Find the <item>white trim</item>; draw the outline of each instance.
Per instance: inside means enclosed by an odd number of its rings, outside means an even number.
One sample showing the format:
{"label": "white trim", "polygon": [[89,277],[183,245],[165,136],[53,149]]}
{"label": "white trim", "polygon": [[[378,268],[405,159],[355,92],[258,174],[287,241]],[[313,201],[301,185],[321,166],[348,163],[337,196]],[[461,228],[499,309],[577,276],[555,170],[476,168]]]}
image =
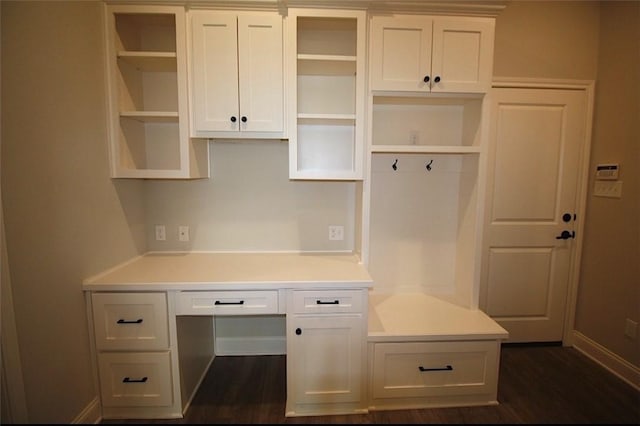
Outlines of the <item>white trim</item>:
{"label": "white trim", "polygon": [[581,163],[576,186],[576,212],[577,217],[576,226],[576,236],[574,249],[571,255],[564,323],[563,328],[563,346],[572,346],[575,335],[574,326],[579,280],[582,249],[588,189],[588,181],[589,167],[592,139],[592,132],[595,90],[595,82],[591,80],[580,80],[532,78],[493,77],[492,88],[526,88],[576,90],[583,90],[586,95],[586,121],[584,125],[585,132]]}
{"label": "white trim", "polygon": [[630,385],[640,392],[640,369],[609,350],[603,346],[585,336],[577,331],[573,331],[574,348],[606,369]]}
{"label": "white trim", "polygon": [[98,397],[95,397],[81,412],[70,424],[98,424],[102,421],[101,412],[101,406]]}

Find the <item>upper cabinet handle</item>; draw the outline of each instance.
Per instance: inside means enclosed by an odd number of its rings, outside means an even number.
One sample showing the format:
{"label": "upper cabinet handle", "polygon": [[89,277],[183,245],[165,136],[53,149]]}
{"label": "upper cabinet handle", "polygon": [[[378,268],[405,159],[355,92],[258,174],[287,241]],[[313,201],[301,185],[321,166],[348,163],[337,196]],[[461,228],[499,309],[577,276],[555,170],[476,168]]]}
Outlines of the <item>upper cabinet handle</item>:
{"label": "upper cabinet handle", "polygon": [[230,121],[234,123],[238,120],[237,119],[235,116],[231,116]]}
{"label": "upper cabinet handle", "polygon": [[242,122],[245,123],[247,122],[247,118],[246,116],[242,116],[241,119]]}
{"label": "upper cabinet handle", "polygon": [[423,80],[426,84],[427,83],[430,81],[430,77],[427,75],[426,75]]}
{"label": "upper cabinet handle", "polygon": [[436,76],[434,79],[435,83],[439,83],[441,80],[440,76]]}

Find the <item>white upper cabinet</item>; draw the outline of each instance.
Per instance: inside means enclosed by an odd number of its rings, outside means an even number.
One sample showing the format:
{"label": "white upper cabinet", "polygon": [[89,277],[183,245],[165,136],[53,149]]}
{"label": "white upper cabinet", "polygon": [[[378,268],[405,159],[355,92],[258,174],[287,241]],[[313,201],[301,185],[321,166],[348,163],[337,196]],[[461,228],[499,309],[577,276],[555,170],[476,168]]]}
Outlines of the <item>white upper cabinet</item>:
{"label": "white upper cabinet", "polygon": [[427,92],[454,92],[479,93],[487,92],[490,87],[492,76],[494,29],[495,22],[494,18],[470,17],[440,17],[398,15],[394,16],[372,16],[371,21],[371,70],[371,90]]}
{"label": "white upper cabinet", "polygon": [[200,10],[190,12],[190,71],[192,112],[191,117],[191,133],[192,137],[259,138],[282,138],[284,134],[283,18],[276,13],[261,12],[243,13]]}

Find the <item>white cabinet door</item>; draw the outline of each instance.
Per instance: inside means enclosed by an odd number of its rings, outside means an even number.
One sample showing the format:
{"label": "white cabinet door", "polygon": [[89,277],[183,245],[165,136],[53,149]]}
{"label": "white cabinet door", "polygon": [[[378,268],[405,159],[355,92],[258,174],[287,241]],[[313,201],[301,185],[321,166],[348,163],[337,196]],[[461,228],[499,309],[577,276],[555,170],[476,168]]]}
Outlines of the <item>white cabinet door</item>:
{"label": "white cabinet door", "polygon": [[237,26],[235,14],[213,13],[192,14],[192,81],[193,117],[195,129],[203,131],[235,131],[239,130],[238,95]]}
{"label": "white cabinet door", "polygon": [[363,319],[361,313],[352,315],[296,315],[290,322],[287,338],[290,342],[288,370],[293,388],[288,390],[290,399],[296,404],[334,404],[359,402],[363,395],[361,386],[364,369],[362,335]]}
{"label": "white cabinet door", "polygon": [[371,23],[371,90],[427,92],[486,92],[490,87],[492,75],[494,28],[494,18],[444,17],[413,17],[400,15],[393,17],[373,17]]}
{"label": "white cabinet door", "polygon": [[494,29],[493,21],[487,20],[465,20],[458,19],[434,19],[433,26],[433,40],[431,66],[433,92],[487,92],[490,88],[492,76]]}
{"label": "white cabinet door", "polygon": [[191,64],[192,136],[197,137],[239,137],[244,132],[283,132],[284,83],[282,33],[282,18],[278,15],[239,15],[235,13],[196,11],[191,14]]}
{"label": "white cabinet door", "polygon": [[374,17],[371,22],[371,86],[373,90],[408,91],[430,91],[431,69],[432,21],[428,18],[416,17]]}
{"label": "white cabinet door", "polygon": [[283,129],[283,105],[284,101],[283,78],[282,17],[276,15],[268,16],[240,15],[238,19],[238,45],[239,81],[240,131],[281,132]]}

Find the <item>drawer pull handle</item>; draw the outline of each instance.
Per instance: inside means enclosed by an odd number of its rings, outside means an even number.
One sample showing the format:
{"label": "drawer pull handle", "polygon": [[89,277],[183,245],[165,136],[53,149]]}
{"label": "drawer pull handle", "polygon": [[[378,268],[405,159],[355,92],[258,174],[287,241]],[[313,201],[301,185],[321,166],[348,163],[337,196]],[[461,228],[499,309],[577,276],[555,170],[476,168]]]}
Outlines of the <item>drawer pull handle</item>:
{"label": "drawer pull handle", "polygon": [[242,300],[238,302],[227,302],[215,301],[215,305],[242,305],[244,304],[244,300]]}
{"label": "drawer pull handle", "polygon": [[131,320],[119,319],[117,322],[117,324],[139,324],[143,322],[143,319],[142,318],[135,320]]}
{"label": "drawer pull handle", "polygon": [[147,382],[148,378],[146,376],[140,379],[132,379],[128,377],[125,377],[122,382],[125,383],[143,383]]}
{"label": "drawer pull handle", "polygon": [[339,300],[335,300],[331,302],[324,302],[320,300],[317,300],[316,303],[318,305],[337,305],[339,304]]}
{"label": "drawer pull handle", "polygon": [[447,367],[439,368],[427,368],[420,366],[419,365],[419,369],[421,372],[436,371],[452,371],[453,369],[454,368],[450,365],[445,366]]}

